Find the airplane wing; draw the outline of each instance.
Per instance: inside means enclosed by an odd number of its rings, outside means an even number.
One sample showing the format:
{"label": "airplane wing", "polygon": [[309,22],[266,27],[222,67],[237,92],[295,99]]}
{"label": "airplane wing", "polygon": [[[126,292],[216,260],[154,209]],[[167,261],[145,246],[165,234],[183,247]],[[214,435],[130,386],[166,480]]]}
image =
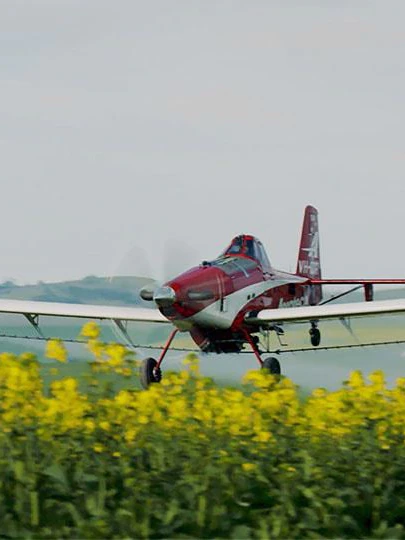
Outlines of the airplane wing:
{"label": "airplane wing", "polygon": [[[167,319],[156,309],[152,309],[140,307],[77,304],[6,299],[0,299],[0,313],[9,314],[20,314],[24,316],[34,329],[38,337],[35,339],[51,339],[43,334],[39,324],[39,318],[43,316],[47,316],[67,318],[77,318],[97,320],[110,320],[114,322],[123,340],[129,345],[134,346],[125,324],[130,321],[138,322],[159,323],[173,324]],[[2,337],[24,337],[28,338],[28,336],[16,336],[2,335]]]}
{"label": "airplane wing", "polygon": [[0,299],[0,313],[6,313],[21,314],[27,317],[49,316],[60,317],[83,318],[87,319],[129,321],[156,323],[172,323],[162,315],[159,310],[140,307],[78,304],[32,301],[18,300]]}
{"label": "airplane wing", "polygon": [[261,311],[253,316],[247,316],[246,321],[251,324],[257,326],[265,326],[272,323],[282,324],[283,323],[303,323],[312,321],[360,317],[405,313],[405,299],[396,299],[392,300],[349,303],[328,305],[306,306],[289,308],[265,309]]}
{"label": "airplane wing", "polygon": [[321,285],[347,285],[351,284],[370,285],[405,285],[405,279],[398,278],[388,279],[382,278],[384,279],[320,279],[310,278],[308,280],[308,284]]}

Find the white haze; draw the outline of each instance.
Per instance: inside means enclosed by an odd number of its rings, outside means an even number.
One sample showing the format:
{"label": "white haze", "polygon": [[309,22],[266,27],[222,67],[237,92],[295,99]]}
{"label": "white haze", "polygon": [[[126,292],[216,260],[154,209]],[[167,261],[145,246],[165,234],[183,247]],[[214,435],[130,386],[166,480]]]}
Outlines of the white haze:
{"label": "white haze", "polygon": [[[142,264],[158,274],[164,266],[165,246],[178,241],[192,246],[194,259],[201,260],[216,256],[233,235],[248,231],[263,240],[275,267],[294,270],[304,205],[311,203],[319,208],[324,277],[404,277],[403,230],[405,143],[405,34],[403,30],[405,7],[403,0],[342,2],[306,1],[208,1],[66,0],[3,0],[0,5],[0,25],[2,52],[0,57],[1,279],[13,278],[22,282],[72,279],[91,274],[111,275],[120,265],[135,273]],[[139,248],[138,262],[133,248]]]}

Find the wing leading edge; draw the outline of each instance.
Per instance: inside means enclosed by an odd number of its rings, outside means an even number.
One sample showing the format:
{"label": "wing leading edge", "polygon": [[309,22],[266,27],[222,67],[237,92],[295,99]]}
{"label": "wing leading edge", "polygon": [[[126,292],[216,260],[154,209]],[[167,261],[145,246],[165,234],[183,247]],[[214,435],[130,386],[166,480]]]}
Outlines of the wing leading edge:
{"label": "wing leading edge", "polygon": [[253,317],[247,317],[246,321],[253,325],[258,326],[264,325],[267,323],[302,323],[315,320],[328,319],[339,319],[345,317],[362,317],[405,313],[405,299],[366,302],[362,302],[328,305],[310,306],[306,306],[290,308],[268,309],[263,310]]}

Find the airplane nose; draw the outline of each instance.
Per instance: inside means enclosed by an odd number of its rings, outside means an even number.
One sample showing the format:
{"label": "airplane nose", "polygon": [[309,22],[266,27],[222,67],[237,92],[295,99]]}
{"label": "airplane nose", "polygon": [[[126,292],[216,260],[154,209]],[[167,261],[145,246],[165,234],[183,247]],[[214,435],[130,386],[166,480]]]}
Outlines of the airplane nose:
{"label": "airplane nose", "polygon": [[159,307],[168,307],[176,302],[176,293],[172,287],[167,286],[163,286],[158,288],[153,295],[153,299]]}

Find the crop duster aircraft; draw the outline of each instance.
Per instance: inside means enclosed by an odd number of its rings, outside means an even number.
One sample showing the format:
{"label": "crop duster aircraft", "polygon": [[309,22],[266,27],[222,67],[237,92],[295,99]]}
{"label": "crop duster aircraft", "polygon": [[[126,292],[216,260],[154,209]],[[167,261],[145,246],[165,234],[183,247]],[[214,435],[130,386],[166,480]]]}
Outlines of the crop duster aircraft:
{"label": "crop duster aircraft", "polygon": [[[177,332],[188,332],[193,340],[202,351],[220,353],[242,353],[246,344],[250,347],[262,368],[274,374],[281,374],[279,359],[273,356],[262,359],[260,335],[269,336],[273,331],[278,337],[284,333],[283,327],[291,323],[308,323],[310,341],[313,347],[319,347],[321,342],[320,321],[327,319],[339,319],[344,322],[352,317],[364,317],[381,314],[405,313],[405,300],[373,301],[373,284],[405,284],[405,279],[321,279],[318,218],[318,211],[312,206],[306,206],[296,269],[294,274],[277,270],[271,265],[261,242],[256,238],[246,234],[235,237],[219,257],[210,261],[205,261],[161,285],[153,287],[147,286],[140,290],[141,299],[150,302],[153,308],[91,305],[0,299],[0,313],[18,313],[23,315],[43,338],[38,319],[43,316],[70,317],[113,321],[124,337],[131,341],[126,328],[126,322],[134,321],[172,325],[172,331],[158,359],[146,358],[141,365],[141,381],[144,387],[160,381],[162,376],[161,369],[162,362]],[[355,285],[357,286],[322,303],[322,285]],[[336,304],[330,304],[331,300],[344,296],[358,287],[364,289],[364,302]]]}

